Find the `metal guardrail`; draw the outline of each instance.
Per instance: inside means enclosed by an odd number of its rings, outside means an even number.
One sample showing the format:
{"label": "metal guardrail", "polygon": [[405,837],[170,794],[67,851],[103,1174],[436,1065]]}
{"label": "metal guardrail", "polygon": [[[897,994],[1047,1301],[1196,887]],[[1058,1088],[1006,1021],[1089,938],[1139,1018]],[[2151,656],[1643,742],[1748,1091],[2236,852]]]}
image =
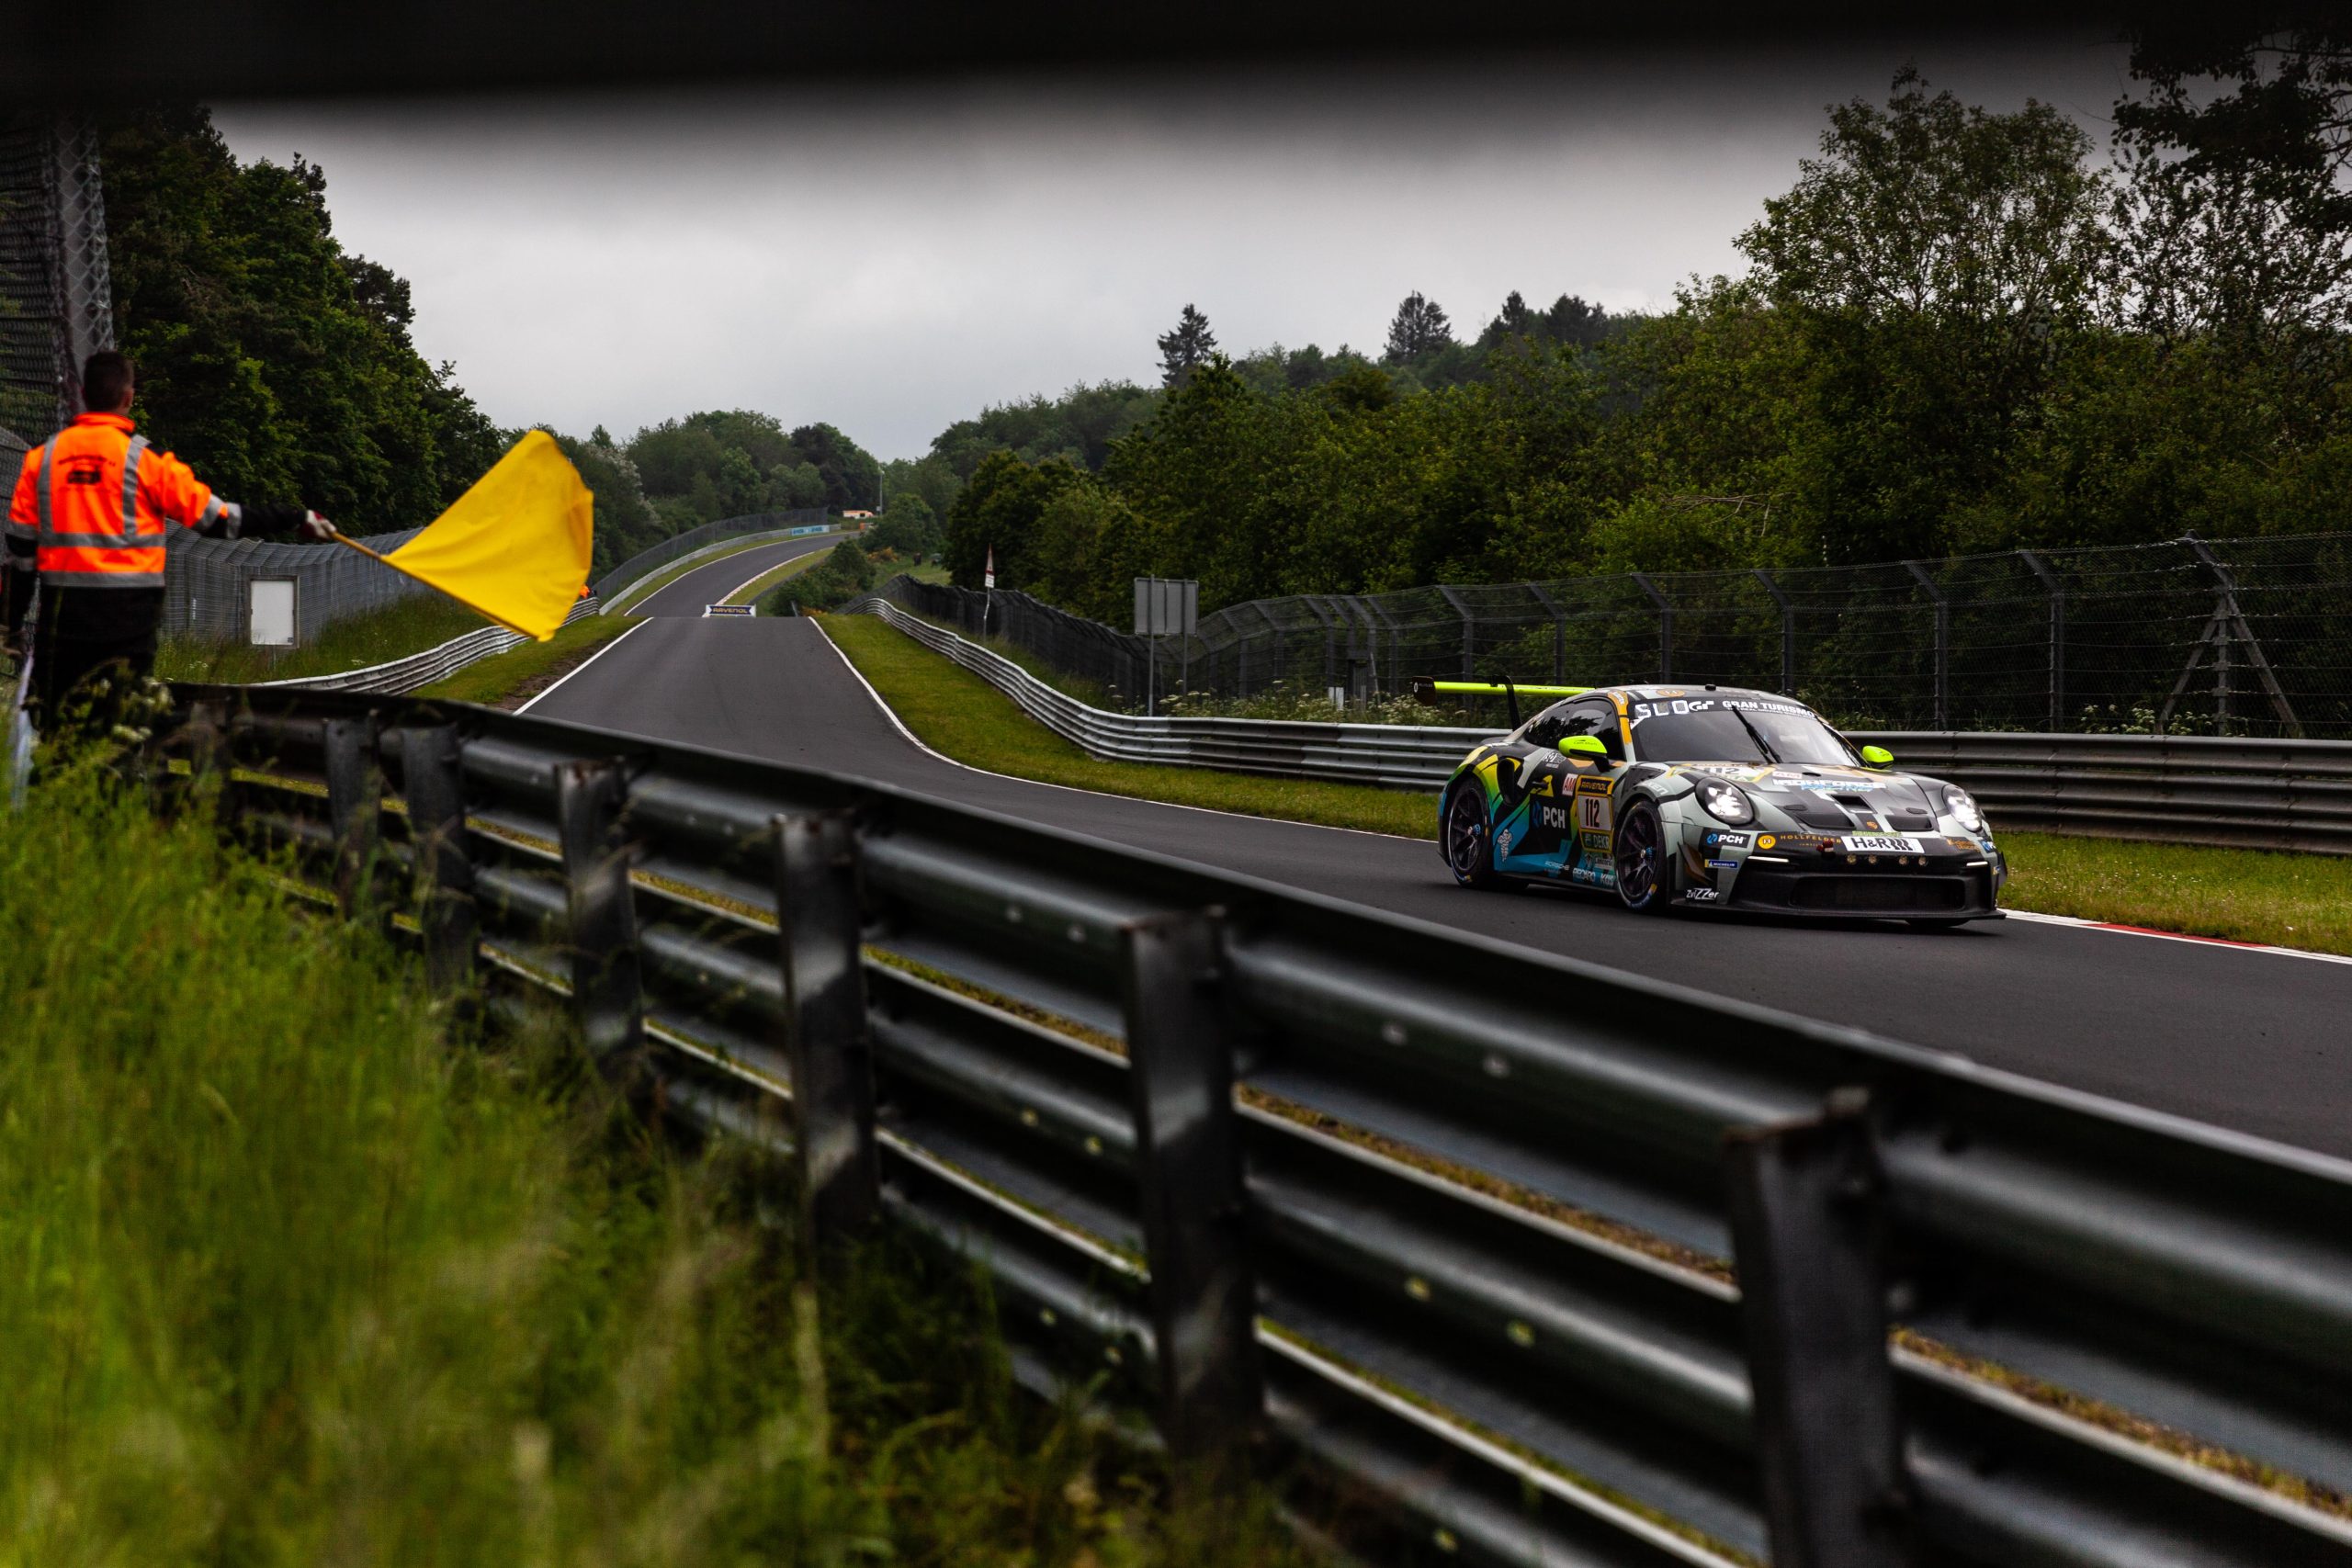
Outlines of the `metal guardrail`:
{"label": "metal guardrail", "polygon": [[[322,691],[332,690],[391,694],[406,694],[442,679],[469,665],[506,651],[531,638],[495,625],[486,626],[415,654],[347,671],[254,683],[259,686]],[[592,596],[578,603],[566,617],[565,625],[602,612],[598,601]]]}
{"label": "metal guardrail", "polygon": [[1411,790],[1438,790],[1471,747],[1498,732],[1480,728],[1272,721],[1204,717],[1145,717],[1099,709],[1058,691],[999,654],[930,623],[876,595],[846,605],[845,613],[870,614],[987,680],[1043,725],[1098,758],[1328,779]]}
{"label": "metal guardrail", "polygon": [[[1899,766],[1962,784],[2001,826],[2162,841],[2352,854],[2352,742],[2173,736],[1866,731],[1852,738],[1894,750]],[[1469,748],[1498,732],[1480,728],[1311,723],[1195,717],[1148,718],[1093,708],[1045,683],[1009,660],[875,596],[848,607],[875,615],[998,686],[1031,716],[1095,757],[1355,782],[1425,791],[1438,790]]]}
{"label": "metal guardrail", "polygon": [[2352,1165],[2022,1079],[1917,1049],[872,784],[463,705],[266,688],[178,688],[182,719],[157,741],[164,800],[288,856],[350,910],[408,909],[429,977],[565,996],[613,1070],[650,1074],[666,1115],[792,1149],[819,1243],[888,1219],[987,1269],[1021,1375],[1092,1382],[1104,1401],[1148,1409],[1176,1455],[1213,1456],[1260,1429],[1289,1457],[1265,1472],[1342,1488],[1380,1559],[1692,1567],[1765,1557],[1784,1568],[1891,1568],[1896,1564],[2352,1564],[2352,1522],[2254,1483],[2270,1473],[2352,1493]]}

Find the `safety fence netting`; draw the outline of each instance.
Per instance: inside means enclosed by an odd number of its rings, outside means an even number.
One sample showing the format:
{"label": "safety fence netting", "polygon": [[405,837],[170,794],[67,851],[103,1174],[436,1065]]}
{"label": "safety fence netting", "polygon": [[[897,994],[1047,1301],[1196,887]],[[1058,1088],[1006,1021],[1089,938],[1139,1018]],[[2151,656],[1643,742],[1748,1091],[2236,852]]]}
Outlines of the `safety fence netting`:
{"label": "safety fence netting", "polygon": [[1013,590],[982,592],[896,579],[882,591],[905,608],[965,632],[1006,641],[1129,710],[1184,692],[1246,700],[1280,686],[1357,703],[1404,694],[1423,678],[1595,685],[1634,682],[1745,686],[1792,693],[1851,728],[2352,737],[2352,653],[2346,647],[2352,532],[1994,554],[1828,568],[1639,574],[1247,601],[1200,617],[1195,636],[1151,641],[1076,617]]}

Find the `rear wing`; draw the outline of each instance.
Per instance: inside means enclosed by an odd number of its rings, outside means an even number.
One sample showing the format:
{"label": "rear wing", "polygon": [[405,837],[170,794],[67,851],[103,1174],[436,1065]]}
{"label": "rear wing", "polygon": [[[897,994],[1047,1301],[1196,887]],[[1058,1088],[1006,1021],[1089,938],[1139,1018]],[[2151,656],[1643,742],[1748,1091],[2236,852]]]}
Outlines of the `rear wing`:
{"label": "rear wing", "polygon": [[1492,682],[1464,681],[1444,681],[1420,676],[1412,681],[1412,693],[1418,698],[1428,700],[1439,694],[1503,695],[1507,701],[1511,728],[1516,729],[1522,723],[1518,699],[1521,694],[1548,699],[1577,695],[1595,689],[1589,687],[1550,684],[1520,684],[1506,681]]}

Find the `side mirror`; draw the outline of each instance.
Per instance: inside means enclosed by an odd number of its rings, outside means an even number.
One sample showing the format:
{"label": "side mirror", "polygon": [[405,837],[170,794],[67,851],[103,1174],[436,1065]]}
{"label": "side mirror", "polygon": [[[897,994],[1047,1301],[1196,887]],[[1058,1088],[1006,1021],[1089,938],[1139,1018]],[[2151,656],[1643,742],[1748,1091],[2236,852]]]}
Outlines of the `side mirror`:
{"label": "side mirror", "polygon": [[1599,737],[1589,735],[1575,735],[1563,738],[1558,743],[1558,750],[1574,759],[1578,758],[1597,761],[1606,761],[1608,758],[1607,747]]}
{"label": "side mirror", "polygon": [[1871,769],[1884,769],[1892,766],[1895,760],[1890,750],[1876,745],[1866,745],[1861,748],[1860,752],[1864,766]]}

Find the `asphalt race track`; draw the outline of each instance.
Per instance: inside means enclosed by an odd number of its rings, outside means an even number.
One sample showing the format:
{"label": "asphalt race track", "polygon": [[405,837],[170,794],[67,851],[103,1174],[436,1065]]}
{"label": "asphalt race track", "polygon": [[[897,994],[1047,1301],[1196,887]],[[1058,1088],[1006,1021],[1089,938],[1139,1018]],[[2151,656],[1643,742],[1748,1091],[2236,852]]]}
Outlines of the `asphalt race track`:
{"label": "asphalt race track", "polygon": [[725,595],[786,561],[826,548],[838,542],[838,536],[812,536],[739,552],[718,558],[684,575],[625,612],[637,616],[700,616],[706,606],[718,603]]}
{"label": "asphalt race track", "polygon": [[1476,895],[1454,886],[1431,843],[1132,801],[979,773],[926,753],[901,733],[810,620],[689,617],[762,569],[749,551],[689,573],[645,606],[655,618],[532,707],[537,715],[867,777],[1517,942],[1958,1053],[1996,1066],[2337,1155],[2352,1156],[2352,964],[2014,919],[1936,933],[1871,921],[1822,927],[1702,916],[1645,920],[1619,909],[1612,897],[1566,889]]}

